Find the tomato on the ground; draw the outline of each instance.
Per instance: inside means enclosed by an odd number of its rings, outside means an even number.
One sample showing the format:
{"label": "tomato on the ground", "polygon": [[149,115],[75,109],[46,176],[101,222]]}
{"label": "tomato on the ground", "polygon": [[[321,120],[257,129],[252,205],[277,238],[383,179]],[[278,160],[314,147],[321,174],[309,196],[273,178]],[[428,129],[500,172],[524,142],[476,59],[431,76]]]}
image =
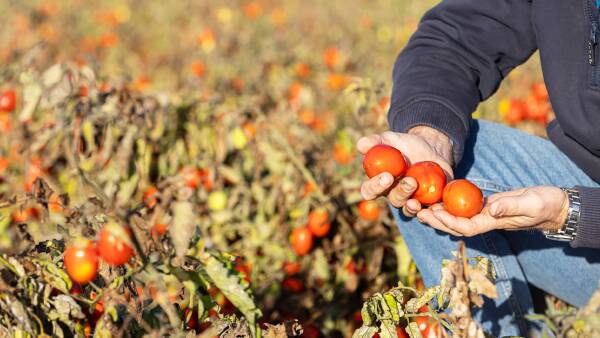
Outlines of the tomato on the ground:
{"label": "tomato on the ground", "polygon": [[111,265],[121,265],[126,263],[134,256],[134,252],[131,241],[131,235],[128,229],[115,223],[108,223],[101,229],[97,243],[99,256],[107,263]]}
{"label": "tomato on the ground", "polygon": [[98,266],[98,256],[95,245],[89,240],[76,240],[64,250],[64,265],[67,272],[72,281],[82,285],[94,280],[97,274]]}
{"label": "tomato on the ground", "polygon": [[374,221],[378,219],[379,219],[380,213],[380,208],[377,202],[372,200],[370,201],[364,200],[360,202],[359,201],[358,208],[359,214],[361,218],[367,221]]}
{"label": "tomato on the ground", "polygon": [[310,230],[305,226],[295,228],[292,232],[290,236],[290,241],[295,252],[299,256],[303,256],[309,253],[312,248],[313,242],[313,236]]}

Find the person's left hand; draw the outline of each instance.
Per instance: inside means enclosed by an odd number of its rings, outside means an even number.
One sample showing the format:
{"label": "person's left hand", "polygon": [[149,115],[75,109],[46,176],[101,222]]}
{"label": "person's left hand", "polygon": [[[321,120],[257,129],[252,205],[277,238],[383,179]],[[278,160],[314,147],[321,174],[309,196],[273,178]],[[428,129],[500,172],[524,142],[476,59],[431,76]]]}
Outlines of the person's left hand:
{"label": "person's left hand", "polygon": [[486,198],[485,204],[481,213],[470,218],[456,217],[447,212],[441,203],[432,206],[428,209],[421,210],[417,215],[419,220],[435,228],[453,235],[470,237],[493,230],[501,229],[508,230],[555,230],[560,229],[566,220],[569,204],[567,194],[559,188],[550,186],[536,186],[512,191],[494,194]]}

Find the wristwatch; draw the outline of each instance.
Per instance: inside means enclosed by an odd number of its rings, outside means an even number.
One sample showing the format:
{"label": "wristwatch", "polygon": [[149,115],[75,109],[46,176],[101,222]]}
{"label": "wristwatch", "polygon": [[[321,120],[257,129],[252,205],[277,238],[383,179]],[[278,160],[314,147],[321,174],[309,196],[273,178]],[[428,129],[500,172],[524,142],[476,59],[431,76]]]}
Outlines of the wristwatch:
{"label": "wristwatch", "polygon": [[544,230],[543,232],[546,238],[553,240],[562,241],[572,241],[576,237],[577,231],[577,227],[579,222],[581,211],[581,201],[579,191],[574,189],[564,188],[560,188],[567,193],[569,203],[568,214],[565,222],[561,229],[557,230]]}

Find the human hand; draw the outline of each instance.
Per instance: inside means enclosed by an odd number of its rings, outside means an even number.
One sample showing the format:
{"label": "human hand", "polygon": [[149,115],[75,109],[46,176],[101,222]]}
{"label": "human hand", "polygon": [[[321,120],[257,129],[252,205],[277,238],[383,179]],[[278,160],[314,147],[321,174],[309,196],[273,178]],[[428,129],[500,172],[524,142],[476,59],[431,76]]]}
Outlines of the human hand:
{"label": "human hand", "polygon": [[[376,144],[386,144],[394,147],[402,152],[410,164],[422,161],[433,161],[439,164],[446,173],[449,178],[453,178],[452,162],[453,162],[451,142],[445,134],[432,128],[424,126],[418,126],[405,133],[387,132],[372,135],[361,138],[357,143],[357,148],[363,155]],[[420,202],[410,197],[418,187],[415,179],[407,176],[399,181],[394,181],[394,177],[389,173],[382,173],[364,182],[361,187],[362,197],[367,200],[371,200],[381,196],[386,196],[392,205],[399,208],[403,208],[403,213],[409,217],[414,217],[421,209]]]}
{"label": "human hand", "polygon": [[487,197],[484,207],[481,213],[470,218],[456,217],[447,212],[441,203],[420,211],[416,216],[422,221],[439,230],[458,236],[470,237],[493,230],[501,229],[508,230],[557,230],[561,228],[567,217],[569,205],[567,194],[559,188],[550,186],[536,186],[512,191],[494,194]]}

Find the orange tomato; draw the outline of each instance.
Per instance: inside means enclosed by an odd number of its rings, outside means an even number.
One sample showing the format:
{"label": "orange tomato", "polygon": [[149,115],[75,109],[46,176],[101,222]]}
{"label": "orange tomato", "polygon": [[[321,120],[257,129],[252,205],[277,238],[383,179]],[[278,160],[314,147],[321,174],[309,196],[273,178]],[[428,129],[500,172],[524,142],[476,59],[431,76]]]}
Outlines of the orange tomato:
{"label": "orange tomato", "polygon": [[312,234],[317,237],[324,237],[329,233],[331,226],[329,222],[329,215],[325,209],[318,209],[309,213],[308,220],[308,227]]}
{"label": "orange tomato", "polygon": [[336,144],[334,145],[333,154],[334,159],[338,164],[343,165],[345,165],[349,163],[353,160],[354,156],[354,153],[347,147],[341,144]]}
{"label": "orange tomato", "polygon": [[107,263],[111,265],[121,265],[127,263],[134,255],[134,251],[131,245],[131,235],[128,229],[120,225],[113,223],[107,223],[101,230],[99,235],[98,244],[97,242],[99,256]]}
{"label": "orange tomato", "polygon": [[311,72],[310,66],[306,63],[304,62],[300,62],[296,64],[295,68],[296,76],[300,78],[305,78],[309,76]]}
{"label": "orange tomato", "polygon": [[330,47],[324,50],[323,57],[324,62],[328,68],[333,69],[337,66],[340,60],[340,53],[338,49],[334,47]]}
{"label": "orange tomato", "polygon": [[144,192],[143,197],[143,199],[145,203],[149,208],[153,208],[158,202],[158,196],[159,192],[157,188],[155,186],[151,186]]}
{"label": "orange tomato", "polygon": [[164,223],[155,223],[151,230],[151,234],[156,237],[159,236],[163,236],[167,232],[169,225]]}
{"label": "orange tomato", "polygon": [[546,87],[544,83],[542,82],[538,82],[533,84],[531,90],[536,99],[540,101],[546,101],[549,99],[549,95]]}
{"label": "orange tomato", "polygon": [[302,266],[300,263],[296,262],[285,262],[283,266],[284,272],[285,272],[287,276],[291,276],[295,275],[300,272]]}
{"label": "orange tomato", "polygon": [[510,105],[505,117],[504,116],[505,120],[508,124],[513,125],[517,124],[522,121],[527,115],[527,107],[523,101],[517,100],[511,100]]}
{"label": "orange tomato", "polygon": [[205,75],[205,71],[206,69],[205,64],[201,61],[194,61],[190,66],[191,70],[194,75],[198,77],[202,77]]}
{"label": "orange tomato", "polygon": [[295,228],[292,232],[290,236],[290,241],[295,252],[299,256],[303,256],[309,253],[312,248],[313,244],[313,236],[310,230],[305,226]]}
{"label": "orange tomato", "polygon": [[427,316],[420,316],[416,317],[415,321],[417,324],[423,338],[437,338],[441,336],[440,328],[439,324]]}
{"label": "orange tomato", "polygon": [[71,280],[79,284],[85,284],[96,278],[98,267],[98,255],[94,244],[88,240],[78,240],[64,250],[64,266]]}
{"label": "orange tomato", "polygon": [[465,179],[461,179],[455,180],[447,184],[443,192],[443,201],[445,209],[451,214],[455,216],[469,218],[473,217],[481,211],[483,207],[483,195],[480,189],[476,185]]}
{"label": "orange tomato", "polygon": [[287,290],[293,293],[299,293],[303,291],[304,291],[304,285],[299,279],[295,278],[291,277],[293,278],[287,278],[282,281],[282,287]]}
{"label": "orange tomato", "polygon": [[388,172],[395,178],[399,178],[403,176],[407,169],[407,163],[402,153],[397,149],[388,145],[380,144],[371,148],[364,157],[363,162],[363,167],[366,173],[369,178],[376,176],[384,172]]}
{"label": "orange tomato", "polygon": [[359,214],[361,218],[367,221],[374,221],[378,219],[379,219],[380,214],[380,210],[379,206],[377,202],[371,200],[371,201],[364,200],[364,201],[359,202],[358,207]]}
{"label": "orange tomato", "polygon": [[421,162],[418,162],[410,166],[407,171],[405,176],[414,178],[417,182],[418,186],[417,190],[413,193],[412,198],[416,199],[423,205],[427,206],[439,202],[442,198],[443,190],[446,184],[446,176],[442,168],[437,163],[430,161],[425,161]]}

